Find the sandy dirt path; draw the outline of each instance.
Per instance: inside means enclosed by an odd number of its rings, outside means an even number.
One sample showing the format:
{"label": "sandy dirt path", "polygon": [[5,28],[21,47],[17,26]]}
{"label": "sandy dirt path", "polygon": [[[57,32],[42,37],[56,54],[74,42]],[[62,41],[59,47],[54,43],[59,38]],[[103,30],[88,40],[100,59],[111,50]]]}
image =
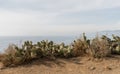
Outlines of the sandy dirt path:
{"label": "sandy dirt path", "polygon": [[53,61],[45,59],[43,60],[37,60],[26,65],[23,65],[15,67],[8,68],[4,68],[0,70],[0,74],[120,74],[120,60],[119,60],[120,58],[119,57],[113,58],[108,58],[101,60],[94,59],[94,60],[90,58],[86,57],[76,57],[78,58],[66,59],[58,59]]}

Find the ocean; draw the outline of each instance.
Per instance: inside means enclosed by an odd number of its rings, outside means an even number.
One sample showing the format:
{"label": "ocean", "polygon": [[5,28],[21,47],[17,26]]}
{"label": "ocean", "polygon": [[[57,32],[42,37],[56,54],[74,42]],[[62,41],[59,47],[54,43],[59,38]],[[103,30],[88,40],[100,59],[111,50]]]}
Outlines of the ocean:
{"label": "ocean", "polygon": [[28,40],[33,42],[34,43],[35,43],[42,40],[49,40],[50,41],[51,40],[55,42],[55,43],[59,43],[64,42],[65,44],[69,44],[72,43],[73,40],[76,39],[75,37],[71,36],[33,36],[29,37],[31,36],[27,37],[25,37],[21,36],[23,37],[17,36],[12,37],[6,36],[4,37],[0,37],[0,52],[2,52],[6,49],[7,49],[10,44],[15,44],[19,46],[20,46],[24,43],[23,42]]}

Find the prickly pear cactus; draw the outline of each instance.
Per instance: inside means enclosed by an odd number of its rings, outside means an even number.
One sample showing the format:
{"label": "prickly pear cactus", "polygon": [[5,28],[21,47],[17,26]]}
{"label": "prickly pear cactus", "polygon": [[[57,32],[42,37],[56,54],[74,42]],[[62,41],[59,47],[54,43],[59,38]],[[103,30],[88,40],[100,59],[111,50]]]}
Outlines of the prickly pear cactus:
{"label": "prickly pear cactus", "polygon": [[118,36],[112,35],[113,39],[112,46],[111,45],[111,50],[113,54],[120,54],[120,37]]}

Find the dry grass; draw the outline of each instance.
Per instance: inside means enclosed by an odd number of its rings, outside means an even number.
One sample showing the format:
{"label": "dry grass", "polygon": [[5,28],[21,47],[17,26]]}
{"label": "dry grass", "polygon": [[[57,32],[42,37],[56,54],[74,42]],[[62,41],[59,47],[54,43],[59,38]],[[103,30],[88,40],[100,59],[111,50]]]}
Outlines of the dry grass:
{"label": "dry grass", "polygon": [[75,39],[72,45],[73,45],[73,55],[76,56],[82,56],[88,54],[88,52],[87,52],[90,46],[90,40],[86,38],[88,37],[85,36],[85,34],[84,32],[82,38],[80,38],[76,40]]}
{"label": "dry grass", "polygon": [[91,52],[93,57],[98,58],[102,58],[110,55],[111,54],[110,45],[109,47],[109,42],[106,40],[98,38],[96,38],[92,40],[90,47]]}
{"label": "dry grass", "polygon": [[80,39],[76,39],[78,40],[74,41],[73,46],[73,55],[76,56],[81,56],[85,54],[86,54],[86,50],[88,49],[88,45],[83,41]]}
{"label": "dry grass", "polygon": [[1,62],[3,62],[4,66],[9,66],[13,64],[16,64],[14,65],[22,63],[20,60],[21,59],[19,58],[24,59],[20,57],[17,57],[16,53],[17,55],[17,50],[15,49],[15,45],[8,45],[10,46],[6,49],[4,54],[1,55],[4,57],[1,58]]}

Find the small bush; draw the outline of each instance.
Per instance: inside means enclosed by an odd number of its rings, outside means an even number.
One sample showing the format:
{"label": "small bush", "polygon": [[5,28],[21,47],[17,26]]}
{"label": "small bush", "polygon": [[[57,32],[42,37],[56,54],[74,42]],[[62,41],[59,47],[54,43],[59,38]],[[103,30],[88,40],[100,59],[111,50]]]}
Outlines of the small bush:
{"label": "small bush", "polygon": [[9,47],[8,47],[3,55],[4,55],[2,59],[0,60],[3,62],[4,66],[16,65],[21,64],[23,63],[25,58],[24,57],[17,49],[14,48],[17,46],[13,45],[9,45]]}
{"label": "small bush", "polygon": [[109,41],[106,39],[104,39],[97,37],[94,39],[93,39],[91,44],[90,47],[91,52],[93,57],[98,58],[102,58],[110,55],[111,54],[110,45]]}
{"label": "small bush", "polygon": [[75,42],[71,45],[73,45],[73,54],[74,56],[78,56],[87,54],[87,50],[89,49],[90,44],[90,40],[87,39],[85,35],[85,33],[83,33],[83,37],[79,39],[73,41]]}

